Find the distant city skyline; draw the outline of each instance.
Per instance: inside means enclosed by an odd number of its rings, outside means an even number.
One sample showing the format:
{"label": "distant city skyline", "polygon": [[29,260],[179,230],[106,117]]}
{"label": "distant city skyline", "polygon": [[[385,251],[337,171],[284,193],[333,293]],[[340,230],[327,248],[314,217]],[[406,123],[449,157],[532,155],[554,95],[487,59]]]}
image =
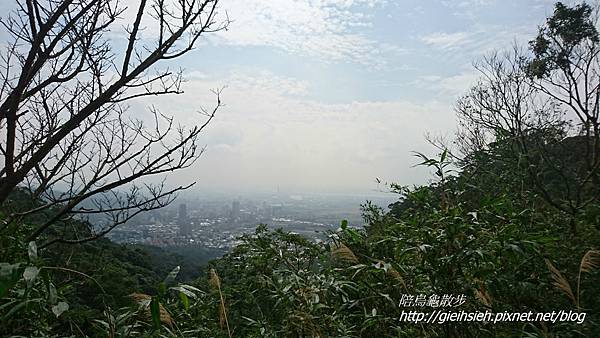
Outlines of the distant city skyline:
{"label": "distant city skyline", "polygon": [[[216,257],[235,245],[242,234],[253,233],[259,224],[265,224],[272,229],[279,228],[301,234],[312,240],[325,240],[329,234],[339,228],[342,220],[347,220],[350,226],[362,228],[364,221],[361,214],[360,205],[366,202],[362,197],[339,195],[335,197],[316,194],[306,195],[262,194],[243,195],[235,197],[229,196],[188,195],[167,207],[139,215],[126,224],[112,231],[108,237],[119,243],[142,244],[165,247],[199,246],[210,249]],[[374,196],[373,203],[385,208],[396,199],[381,196]]]}

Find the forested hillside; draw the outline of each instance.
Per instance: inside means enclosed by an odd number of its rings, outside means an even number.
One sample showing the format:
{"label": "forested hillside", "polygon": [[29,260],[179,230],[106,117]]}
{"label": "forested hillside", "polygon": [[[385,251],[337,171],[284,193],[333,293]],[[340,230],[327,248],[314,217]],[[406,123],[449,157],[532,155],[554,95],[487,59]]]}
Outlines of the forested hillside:
{"label": "forested hillside", "polygon": [[[452,140],[431,140],[440,152],[434,155],[415,153],[415,163],[431,170],[431,184],[418,186],[386,185],[398,197],[388,211],[367,201],[362,206],[364,224],[350,224],[341,218],[339,230],[328,233],[328,241],[316,241],[258,224],[255,233],[241,236],[241,243],[223,256],[204,265],[203,257],[182,257],[162,249],[140,246],[118,245],[102,237],[111,228],[99,228],[82,220],[88,209],[76,208],[98,182],[79,191],[72,186],[66,197],[55,198],[55,190],[15,183],[4,199],[1,191],[12,184],[6,177],[0,181],[0,337],[446,337],[600,337],[600,45],[594,8],[585,3],[573,6],[556,3],[554,11],[528,45],[489,54],[475,64],[481,76],[476,84],[456,102],[458,133]],[[103,212],[132,212],[115,218],[116,227],[131,215],[162,206],[171,196],[164,191],[150,189],[150,195],[135,191],[123,199],[120,208],[91,203]],[[562,311],[572,314],[567,320],[452,320],[441,313],[501,313],[551,313]],[[167,156],[165,168],[143,160],[141,172],[170,170],[182,163]],[[181,150],[181,161],[192,159],[180,140],[170,155]],[[406,316],[410,311],[425,314],[421,319]],[[18,166],[5,177],[20,172]]]}

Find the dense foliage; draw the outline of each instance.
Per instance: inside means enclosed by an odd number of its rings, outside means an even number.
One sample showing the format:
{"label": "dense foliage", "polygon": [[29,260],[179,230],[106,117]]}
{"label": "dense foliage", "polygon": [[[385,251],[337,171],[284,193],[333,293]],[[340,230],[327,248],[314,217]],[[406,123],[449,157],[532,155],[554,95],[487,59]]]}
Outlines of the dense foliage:
{"label": "dense foliage", "polygon": [[[536,197],[497,191],[497,187],[474,186],[475,177],[460,174],[447,180],[442,188],[439,183],[417,188],[396,187],[401,199],[386,213],[369,203],[363,207],[368,225],[361,230],[343,224],[327,243],[311,243],[296,235],[259,227],[254,235],[245,237],[242,245],[212,265],[221,275],[230,324],[237,336],[403,336],[443,336],[454,337],[477,336],[596,336],[599,331],[598,272],[591,268],[596,267],[599,253],[591,250],[599,241],[596,221],[579,221],[585,236],[571,235],[563,225],[569,218],[550,209],[531,209]],[[400,321],[401,313],[412,310],[431,312],[439,307],[404,306],[407,295],[416,297],[420,295],[466,295],[465,302],[458,307],[444,307],[446,311],[547,312],[562,310],[582,311],[587,314],[584,323],[548,323],[534,322],[418,324]],[[438,160],[429,160],[428,164],[439,164]]]}

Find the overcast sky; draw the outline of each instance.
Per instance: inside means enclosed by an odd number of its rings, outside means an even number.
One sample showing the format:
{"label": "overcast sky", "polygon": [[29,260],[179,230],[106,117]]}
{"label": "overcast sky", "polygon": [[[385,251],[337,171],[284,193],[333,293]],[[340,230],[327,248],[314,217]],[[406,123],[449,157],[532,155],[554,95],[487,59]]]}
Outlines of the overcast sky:
{"label": "overcast sky", "polygon": [[[154,103],[165,113],[188,125],[201,122],[201,117],[194,112],[201,106],[209,107],[215,102],[210,89],[224,87],[222,99],[225,104],[200,141],[207,146],[207,151],[194,167],[169,177],[174,185],[197,179],[199,188],[248,191],[253,190],[273,191],[278,188],[292,192],[366,192],[381,188],[375,181],[375,177],[405,185],[423,183],[430,179],[427,170],[412,167],[417,161],[410,151],[436,152],[425,141],[425,133],[451,135],[455,124],[453,105],[456,99],[477,78],[471,63],[494,49],[508,48],[514,41],[525,43],[535,35],[538,27],[552,12],[553,2],[542,0],[469,0],[465,1],[391,0],[221,0],[221,15],[227,13],[232,22],[227,31],[206,36],[196,49],[172,65],[185,68],[185,94],[133,103],[131,109],[140,114],[148,104]],[[153,34],[150,27],[143,34]]]}

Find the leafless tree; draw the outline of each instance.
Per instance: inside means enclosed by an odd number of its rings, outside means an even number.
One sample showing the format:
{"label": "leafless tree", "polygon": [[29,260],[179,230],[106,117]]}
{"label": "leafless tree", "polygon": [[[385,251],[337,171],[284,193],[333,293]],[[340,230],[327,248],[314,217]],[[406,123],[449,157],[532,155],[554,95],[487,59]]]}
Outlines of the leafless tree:
{"label": "leafless tree", "polygon": [[[0,204],[11,212],[0,227],[4,231],[20,224],[17,220],[25,216],[43,212],[50,215],[47,221],[29,232],[27,240],[36,240],[44,233],[47,245],[57,242],[78,243],[98,238],[141,212],[163,207],[172,201],[176,193],[193,185],[170,188],[164,183],[150,183],[149,177],[163,175],[190,166],[204,150],[198,143],[198,136],[211,120],[221,105],[219,91],[215,91],[217,102],[213,108],[198,110],[205,120],[194,126],[181,127],[171,118],[152,108],[145,119],[135,119],[128,111],[128,101],[149,96],[181,93],[182,70],[174,71],[164,64],[189,52],[203,35],[228,28],[228,18],[218,14],[219,0],[143,0],[127,2],[128,8],[117,0],[23,0],[18,2],[18,9],[2,20],[1,24],[10,37],[1,56],[0,127],[2,140],[0,148],[4,166],[0,170]],[[110,222],[86,232],[78,232],[68,228],[65,219],[95,214],[109,215]],[[29,209],[10,209],[11,195],[20,187],[27,187],[35,203]],[[115,34],[124,27],[120,21],[127,11],[134,13],[134,19],[126,25],[122,37]],[[120,46],[116,40],[124,38],[125,45]],[[152,34],[141,34],[152,27]]]}
{"label": "leafless tree", "polygon": [[513,168],[527,173],[528,181],[548,204],[571,216],[571,232],[576,232],[576,216],[592,202],[600,199],[600,123],[599,119],[600,103],[600,44],[591,6],[583,4],[571,8],[557,3],[554,14],[540,29],[538,36],[530,44],[530,50],[523,50],[516,47],[510,53],[490,55],[477,65],[482,79],[456,105],[459,122],[459,143],[465,155],[485,151],[499,144],[509,148],[509,157],[500,160],[515,162]]}
{"label": "leafless tree", "polygon": [[538,179],[537,169],[539,158],[532,153],[532,147],[536,150],[545,149],[548,138],[540,138],[536,136],[561,134],[559,138],[567,133],[567,126],[562,119],[561,111],[553,101],[542,95],[531,85],[531,80],[525,71],[526,59],[519,48],[515,47],[510,53],[492,53],[475,65],[481,76],[479,82],[457,101],[456,108],[459,126],[457,142],[461,155],[466,157],[495,149],[499,145],[509,149],[507,157],[499,157],[495,160],[513,163],[513,169],[524,168],[535,182],[540,183],[538,187],[549,202],[559,208],[563,208],[552,199],[544,186]]}
{"label": "leafless tree", "polygon": [[511,51],[503,53],[493,52],[474,65],[480,76],[478,83],[471,88],[468,93],[458,100],[455,107],[458,116],[461,153],[466,154],[486,149],[489,145],[504,135],[521,135],[533,130],[555,127],[560,118],[552,106],[552,102],[540,96],[532,86],[528,76],[524,71],[524,66],[526,62],[523,52],[519,47],[515,46]]}

